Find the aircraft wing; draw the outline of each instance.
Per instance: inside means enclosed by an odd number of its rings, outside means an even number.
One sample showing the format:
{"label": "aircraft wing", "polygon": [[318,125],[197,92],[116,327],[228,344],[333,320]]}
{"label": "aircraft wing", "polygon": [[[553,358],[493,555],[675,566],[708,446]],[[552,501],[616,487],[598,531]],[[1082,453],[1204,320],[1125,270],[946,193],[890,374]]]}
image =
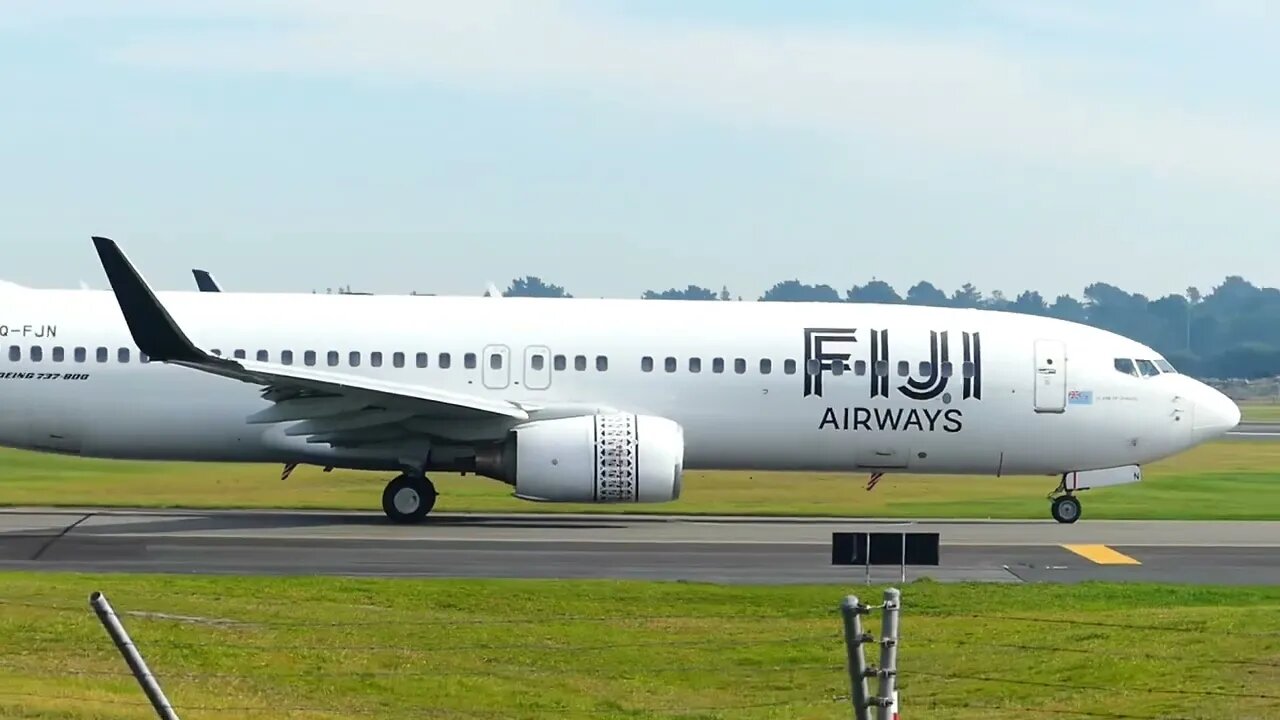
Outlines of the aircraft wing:
{"label": "aircraft wing", "polygon": [[307,421],[285,431],[290,435],[308,435],[310,441],[351,447],[390,443],[430,434],[435,421],[456,421],[528,420],[529,412],[517,404],[425,387],[312,368],[227,358],[208,353],[196,346],[179,327],[117,245],[109,238],[93,237],[94,244],[136,345],[150,360],[178,365],[264,387],[263,397],[275,405],[248,419],[252,422]]}
{"label": "aircraft wing", "polygon": [[201,269],[192,269],[193,275],[196,281],[198,290],[202,292],[221,292],[220,286],[208,271]]}

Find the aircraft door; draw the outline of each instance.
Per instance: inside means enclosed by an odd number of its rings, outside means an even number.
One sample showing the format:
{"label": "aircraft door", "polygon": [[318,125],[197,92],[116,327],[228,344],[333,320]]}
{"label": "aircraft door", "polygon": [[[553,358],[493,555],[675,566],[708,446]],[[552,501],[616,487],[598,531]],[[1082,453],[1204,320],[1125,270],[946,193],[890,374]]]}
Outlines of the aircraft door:
{"label": "aircraft door", "polygon": [[492,389],[504,389],[510,384],[510,352],[508,347],[504,345],[491,345],[485,347],[482,359],[482,380],[485,387]]}
{"label": "aircraft door", "polygon": [[1066,401],[1066,366],[1065,343],[1057,340],[1036,340],[1034,349],[1035,361],[1035,377],[1034,404],[1036,412],[1045,413],[1059,413],[1065,411]]}
{"label": "aircraft door", "polygon": [[551,358],[549,349],[542,346],[531,346],[525,349],[524,376],[525,387],[534,390],[544,390],[548,388],[551,382]]}

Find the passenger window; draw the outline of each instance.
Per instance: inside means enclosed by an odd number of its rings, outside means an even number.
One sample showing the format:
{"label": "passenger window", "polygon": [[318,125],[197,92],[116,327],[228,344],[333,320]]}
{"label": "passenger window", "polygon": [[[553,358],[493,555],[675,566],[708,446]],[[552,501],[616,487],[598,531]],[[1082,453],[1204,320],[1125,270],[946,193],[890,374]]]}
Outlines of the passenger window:
{"label": "passenger window", "polygon": [[21,352],[20,347],[16,346],[10,346],[9,351],[9,360],[13,362],[17,362],[21,360]]}
{"label": "passenger window", "polygon": [[438,360],[438,366],[442,369],[449,369],[451,366],[451,353],[440,353]]}
{"label": "passenger window", "polygon": [[586,357],[582,355],[577,355],[579,356],[575,356],[574,365],[576,371],[585,371],[587,366],[587,362]]}
{"label": "passenger window", "polygon": [[294,360],[294,356],[293,351],[289,350],[282,350],[280,354],[281,363],[284,365],[292,365]]}
{"label": "passenger window", "polygon": [[312,350],[304,351],[304,364],[307,366],[315,366],[317,358],[316,352]]}
{"label": "passenger window", "polygon": [[501,354],[497,353],[492,353],[490,356],[490,362],[489,364],[491,369],[497,370],[502,368],[502,358]]}
{"label": "passenger window", "polygon": [[269,355],[268,351],[264,350],[259,350],[256,355],[257,361],[265,363],[269,361]]}
{"label": "passenger window", "polygon": [[975,367],[973,361],[965,361],[962,365],[962,373],[963,377],[968,378],[974,377],[975,371]]}
{"label": "passenger window", "polygon": [[395,352],[392,359],[394,368],[403,368],[405,365],[405,354],[402,352]]}
{"label": "passenger window", "polygon": [[564,371],[567,367],[567,358],[563,355],[556,355],[553,359],[553,369],[556,371]]}
{"label": "passenger window", "polygon": [[117,355],[118,362],[122,364],[127,364],[130,360],[130,352],[128,348],[119,348]]}
{"label": "passenger window", "polygon": [[797,369],[797,362],[793,359],[788,359],[784,361],[784,373],[790,375],[796,374]]}
{"label": "passenger window", "polygon": [[545,356],[538,354],[531,357],[531,366],[534,371],[541,371],[545,365]]}
{"label": "passenger window", "polygon": [[1116,370],[1122,373],[1137,377],[1138,377],[1138,372],[1132,360],[1127,358],[1116,358],[1113,363]]}
{"label": "passenger window", "polygon": [[339,365],[340,359],[340,354],[336,351],[328,351],[327,356],[327,364],[331,367],[335,367]]}
{"label": "passenger window", "polygon": [[889,374],[889,368],[888,361],[884,360],[876,360],[874,366],[874,375],[878,377],[887,377]]}
{"label": "passenger window", "polygon": [[677,368],[677,362],[676,358],[672,357],[666,357],[664,363],[664,368],[667,373],[674,373]]}
{"label": "passenger window", "polygon": [[845,365],[842,361],[838,360],[832,361],[831,371],[833,375],[841,375],[844,373]]}
{"label": "passenger window", "polygon": [[940,368],[942,377],[951,377],[953,373],[953,365],[950,361],[946,361],[941,364]]}
{"label": "passenger window", "polygon": [[209,352],[215,356],[216,356],[220,357],[222,355],[222,351],[219,349],[213,349]]}
{"label": "passenger window", "polygon": [[469,352],[464,355],[464,365],[465,369],[474,369],[477,363],[476,354]]}
{"label": "passenger window", "polygon": [[608,360],[606,356],[596,356],[596,370],[601,372],[605,372],[608,368]]}
{"label": "passenger window", "polygon": [[713,359],[712,364],[712,369],[713,373],[723,373],[725,369],[725,362],[723,358],[718,357]]}
{"label": "passenger window", "polygon": [[689,371],[692,373],[700,373],[701,369],[701,359],[697,357],[690,357],[689,360]]}
{"label": "passenger window", "polygon": [[144,353],[139,352],[139,361],[143,364],[147,364],[151,362],[150,357]]}
{"label": "passenger window", "polygon": [[910,365],[908,361],[899,361],[897,365],[897,371],[899,376],[903,377],[907,377],[910,373]]}
{"label": "passenger window", "polygon": [[76,347],[74,351],[74,359],[76,363],[82,363],[86,362],[87,358],[87,352],[86,348],[82,347]]}
{"label": "passenger window", "polygon": [[416,367],[420,368],[424,368],[428,367],[428,354],[424,352],[420,352],[416,354]]}
{"label": "passenger window", "polygon": [[652,372],[654,366],[654,362],[652,356],[642,356],[641,366],[642,372]]}
{"label": "passenger window", "polygon": [[32,346],[30,349],[30,360],[34,362],[39,362],[43,360],[43,351],[42,347],[38,346]]}
{"label": "passenger window", "polygon": [[361,353],[358,351],[349,351],[349,365],[352,367],[356,367],[360,366],[361,362]]}
{"label": "passenger window", "polygon": [[96,359],[98,363],[107,363],[109,356],[109,352],[108,348],[104,347],[99,347],[96,351]]}
{"label": "passenger window", "polygon": [[771,360],[766,358],[767,359],[761,359],[759,365],[761,374],[770,374],[772,369],[772,364]]}
{"label": "passenger window", "polygon": [[854,362],[854,371],[857,376],[865,376],[867,372],[867,362],[864,360],[859,360]]}
{"label": "passenger window", "polygon": [[933,373],[933,364],[929,361],[921,361],[919,364],[919,373],[921,376],[930,377]]}
{"label": "passenger window", "polygon": [[233,356],[237,359],[246,359],[246,353],[243,349],[238,349],[233,352]]}
{"label": "passenger window", "polygon": [[743,374],[746,372],[747,364],[745,358],[736,358],[734,365],[735,372],[738,374]]}
{"label": "passenger window", "polygon": [[819,360],[815,358],[812,358],[806,361],[806,372],[810,375],[818,375],[821,369],[821,364]]}
{"label": "passenger window", "polygon": [[55,346],[52,350],[52,360],[59,363],[64,362],[65,358],[65,352],[63,347],[59,346]]}
{"label": "passenger window", "polygon": [[381,367],[383,363],[383,356],[382,352],[375,351],[370,353],[370,365],[373,367]]}

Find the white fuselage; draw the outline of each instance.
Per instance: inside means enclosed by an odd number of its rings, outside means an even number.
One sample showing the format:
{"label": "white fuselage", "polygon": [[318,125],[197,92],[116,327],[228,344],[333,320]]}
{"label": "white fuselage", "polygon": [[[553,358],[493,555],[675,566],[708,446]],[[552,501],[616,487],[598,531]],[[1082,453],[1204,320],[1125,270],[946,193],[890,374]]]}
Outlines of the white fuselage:
{"label": "white fuselage", "polygon": [[[1053,319],[987,311],[864,304],[313,295],[171,292],[156,295],[193,341],[202,349],[302,367],[314,359],[314,369],[542,406],[609,408],[670,418],[684,430],[685,467],[934,473],[1046,474],[1148,463],[1217,436],[1236,424],[1238,412],[1228,398],[1194,379],[1171,372],[1139,377],[1117,370],[1117,360],[1164,362],[1154,350],[1111,333]],[[246,417],[269,406],[257,386],[184,367],[141,361],[119,307],[110,291],[0,289],[0,445],[108,458],[311,463],[341,467],[396,468],[401,458],[282,440],[279,427],[247,423]],[[464,427],[455,438],[461,445],[478,438]]]}

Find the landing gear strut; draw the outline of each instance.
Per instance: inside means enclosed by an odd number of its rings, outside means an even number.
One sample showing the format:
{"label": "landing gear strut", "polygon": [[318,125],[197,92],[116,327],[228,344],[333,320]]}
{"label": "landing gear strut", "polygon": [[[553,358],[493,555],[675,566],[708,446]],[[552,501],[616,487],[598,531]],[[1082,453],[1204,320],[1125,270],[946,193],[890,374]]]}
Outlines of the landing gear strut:
{"label": "landing gear strut", "polygon": [[1074,495],[1072,490],[1067,489],[1066,484],[1067,474],[1064,473],[1058,487],[1048,498],[1052,500],[1051,515],[1057,522],[1067,524],[1076,522],[1079,518],[1082,511],[1080,502]]}
{"label": "landing gear strut", "polygon": [[404,524],[421,522],[433,508],[437,497],[436,487],[429,479],[421,475],[402,474],[389,482],[384,490],[382,504],[385,513],[393,522]]}

